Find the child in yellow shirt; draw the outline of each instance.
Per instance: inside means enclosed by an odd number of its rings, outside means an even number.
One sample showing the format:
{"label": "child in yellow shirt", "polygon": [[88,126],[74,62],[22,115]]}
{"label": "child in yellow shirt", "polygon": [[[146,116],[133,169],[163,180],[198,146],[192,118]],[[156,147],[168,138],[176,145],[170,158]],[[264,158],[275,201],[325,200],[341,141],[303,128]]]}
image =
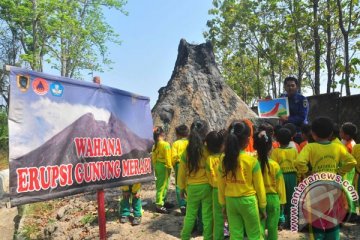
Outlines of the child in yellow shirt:
{"label": "child in yellow shirt", "polygon": [[209,154],[207,158],[206,165],[206,170],[209,177],[209,181],[212,187],[213,209],[213,218],[214,222],[213,227],[213,239],[220,240],[224,239],[224,218],[222,214],[222,210],[218,200],[218,181],[217,183],[218,175],[218,169],[220,162],[221,153],[223,150],[223,145],[225,133],[225,129],[220,131],[211,131],[206,137],[205,141],[207,150]]}
{"label": "child in yellow shirt", "polygon": [[285,128],[282,128],[277,131],[277,139],[280,143],[280,147],[273,150],[270,158],[275,161],[279,164],[282,171],[285,182],[286,194],[286,203],[284,208],[281,213],[279,222],[280,228],[287,227],[285,228],[290,228],[290,215],[291,199],[294,191],[294,187],[296,187],[297,183],[297,173],[295,168],[294,163],[298,155],[297,149],[289,146],[291,139],[291,133],[289,129]]}
{"label": "child in yellow shirt", "polygon": [[209,129],[208,123],[202,120],[197,120],[192,123],[190,129],[189,142],[185,152],[181,155],[178,176],[178,185],[181,191],[181,195],[183,198],[187,195],[187,205],[183,228],[181,234],[181,239],[189,240],[198,214],[199,207],[201,206],[204,239],[212,239],[213,232],[212,229],[213,225],[212,202],[212,188],[209,183],[209,179],[206,173],[205,167],[208,154],[204,145],[204,141]]}
{"label": "child in yellow shirt", "polygon": [[259,163],[256,158],[248,155],[244,151],[249,143],[250,135],[250,127],[243,121],[234,121],[228,129],[225,144],[225,151],[219,169],[218,187],[219,195],[219,203],[223,208],[223,212],[227,215],[230,231],[230,239],[243,239],[245,230],[249,239],[263,239],[260,222],[260,218],[266,218],[266,193]]}
{"label": "child in yellow shirt", "polygon": [[154,144],[152,151],[152,162],[155,170],[156,182],[156,211],[160,213],[169,213],[169,209],[167,209],[171,207],[167,202],[168,208],[166,208],[165,203],[170,177],[171,170],[172,166],[171,159],[171,148],[169,143],[165,141],[165,134],[164,130],[160,127],[156,127],[153,132]]}
{"label": "child in yellow shirt", "polygon": [[269,158],[269,154],[272,148],[272,138],[270,134],[269,136],[265,130],[255,133],[254,138],[254,147],[257,152],[257,157],[260,163],[262,173],[266,192],[266,203],[267,201],[266,209],[267,219],[262,221],[262,229],[263,233],[267,227],[268,231],[267,239],[274,240],[278,239],[278,224],[279,222],[281,205],[283,206],[286,202],[286,198],[285,185],[283,176],[282,172],[278,163],[270,159]]}
{"label": "child in yellow shirt", "polygon": [[189,130],[187,126],[183,124],[184,125],[180,125],[175,128],[176,136],[177,140],[172,144],[172,164],[175,172],[176,194],[177,202],[181,211],[182,215],[185,215],[186,209],[186,201],[180,197],[180,190],[177,183],[178,171],[180,163],[180,157],[186,149],[186,148],[188,144],[188,140],[187,138],[189,134]]}
{"label": "child in yellow shirt", "polygon": [[[349,171],[356,165],[356,161],[351,154],[346,151],[347,150],[338,144],[330,142],[330,138],[333,132],[333,124],[332,120],[326,117],[318,117],[312,123],[312,135],[315,141],[314,143],[310,143],[305,146],[299,155],[295,163],[296,168],[300,174],[307,173],[311,167],[312,173],[319,173],[323,172],[332,173],[336,173],[342,176]],[[315,239],[340,239],[340,232],[339,223],[333,228],[334,222],[329,223],[320,216],[316,221],[316,228],[314,225],[315,222],[310,222],[311,226],[310,227],[311,233]],[[313,209],[317,212],[322,210]],[[336,216],[332,217],[336,219]]]}
{"label": "child in yellow shirt", "polygon": [[120,207],[119,211],[120,215],[120,221],[121,223],[125,223],[130,221],[129,217],[131,212],[130,209],[130,202],[132,203],[133,213],[134,216],[132,221],[132,225],[138,225],[141,223],[142,211],[142,205],[140,193],[141,186],[140,182],[135,184],[126,186],[122,186],[121,189],[123,194],[122,198],[120,202]]}

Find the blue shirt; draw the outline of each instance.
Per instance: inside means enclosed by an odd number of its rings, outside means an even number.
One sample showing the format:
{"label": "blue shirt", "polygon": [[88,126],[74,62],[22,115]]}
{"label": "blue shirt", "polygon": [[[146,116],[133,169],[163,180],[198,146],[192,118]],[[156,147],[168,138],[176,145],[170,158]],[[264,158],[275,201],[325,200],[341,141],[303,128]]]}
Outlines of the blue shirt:
{"label": "blue shirt", "polygon": [[296,94],[290,97],[286,94],[283,94],[282,97],[288,97],[289,107],[290,114],[288,120],[284,123],[292,123],[296,125],[298,129],[299,128],[304,124],[308,124],[307,116],[308,118],[309,106],[308,99],[299,93],[296,93]]}

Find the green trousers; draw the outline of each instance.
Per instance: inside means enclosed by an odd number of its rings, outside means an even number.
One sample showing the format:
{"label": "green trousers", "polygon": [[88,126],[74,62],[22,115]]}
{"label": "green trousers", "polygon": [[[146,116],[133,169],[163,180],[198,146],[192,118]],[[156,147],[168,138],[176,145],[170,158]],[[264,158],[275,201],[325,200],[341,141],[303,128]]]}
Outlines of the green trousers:
{"label": "green trousers", "polygon": [[311,233],[310,239],[313,240],[340,240],[340,229],[339,224],[337,227],[323,231],[322,229],[318,229],[311,226],[310,227],[310,235]]}
{"label": "green trousers", "polygon": [[[353,182],[355,175],[355,168],[352,169],[352,170],[344,175],[343,179],[348,181],[352,186],[354,182]],[[351,213],[356,213],[356,201],[352,201],[349,195],[347,195],[348,197],[348,203],[350,208],[349,211]]]}
{"label": "green trousers", "polygon": [[[297,181],[297,177],[295,172],[292,172],[288,173],[283,173],[284,180],[285,184],[286,192],[286,203],[284,209],[284,211],[286,225],[289,225],[290,223],[290,214],[291,202],[292,196],[295,190],[293,189],[296,187]],[[284,218],[284,216],[280,216],[280,220]]]}
{"label": "green trousers", "polygon": [[169,186],[170,172],[168,168],[166,168],[164,163],[160,162],[156,162],[155,166],[156,186],[156,205],[160,207],[164,205],[166,199],[168,187]]}
{"label": "green trousers", "polygon": [[181,199],[180,192],[180,187],[179,189],[177,182],[178,174],[179,164],[180,166],[179,162],[177,162],[174,167],[175,175],[175,179],[176,187],[175,192],[176,190],[176,196],[177,202],[179,206],[179,207],[186,206],[186,200],[182,198]]}
{"label": "green trousers", "polygon": [[202,209],[202,219],[204,227],[203,234],[204,240],[212,239],[213,233],[212,229],[213,227],[212,199],[212,187],[208,184],[196,184],[192,185],[187,185],[187,208],[182,231],[181,234],[181,239],[186,240],[190,239],[193,228],[198,214],[198,210],[201,203]]}
{"label": "green trousers", "polygon": [[213,239],[216,240],[223,240],[224,238],[224,218],[222,212],[222,208],[218,200],[218,188],[213,188],[213,217],[214,221],[213,228]]}
{"label": "green trousers", "polygon": [[[123,197],[120,202],[120,208],[119,210],[120,216],[130,216],[130,202],[131,202],[133,210],[133,213],[134,217],[141,217],[142,215],[142,205],[141,198],[137,198],[135,197],[136,193],[132,193],[128,198]],[[131,189],[130,192],[131,194]]]}
{"label": "green trousers", "polygon": [[246,230],[247,238],[249,240],[256,240],[263,239],[263,236],[261,232],[261,228],[259,212],[258,206],[257,199],[255,195],[251,196],[235,197],[226,197],[226,208],[229,226],[231,240],[239,240],[244,239],[244,230]]}
{"label": "green trousers", "polygon": [[268,234],[266,239],[271,240],[277,240],[278,238],[278,225],[280,214],[280,203],[278,194],[267,194],[266,197],[267,201],[266,210],[267,215],[267,219],[262,221],[261,220],[263,236],[265,232],[265,229],[268,229]]}

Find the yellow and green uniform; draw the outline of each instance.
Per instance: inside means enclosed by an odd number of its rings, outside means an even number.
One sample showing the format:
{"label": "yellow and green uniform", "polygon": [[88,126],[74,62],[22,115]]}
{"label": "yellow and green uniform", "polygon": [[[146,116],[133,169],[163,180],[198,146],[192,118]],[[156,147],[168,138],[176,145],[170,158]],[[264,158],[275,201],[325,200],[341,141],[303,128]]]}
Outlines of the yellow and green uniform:
{"label": "yellow and green uniform", "polygon": [[[355,167],[353,168],[343,176],[343,179],[347,180],[351,185],[354,185],[354,181],[356,173],[355,168]],[[351,200],[350,196],[348,196],[348,201],[350,208],[350,212],[354,214],[358,214],[356,212],[356,202],[352,201]],[[331,141],[331,142],[337,144],[342,147],[346,149],[348,151],[347,147],[337,138],[336,138]]]}
{"label": "yellow and green uniform", "polygon": [[258,240],[263,238],[260,221],[259,211],[265,211],[266,205],[266,194],[262,175],[259,163],[256,158],[248,155],[243,151],[240,151],[238,158],[238,168],[234,177],[230,171],[225,177],[225,170],[222,162],[219,166],[218,190],[219,192],[219,202],[221,206],[226,206],[226,210],[230,229],[230,239],[244,239],[244,228],[246,232],[249,240],[254,239]]}
{"label": "yellow and green uniform", "polygon": [[[359,175],[360,171],[360,144],[357,144],[353,146],[352,153],[353,156],[357,162],[356,169],[356,171]],[[357,184],[357,189],[359,195],[360,192],[360,178],[359,176]]]}
{"label": "yellow and green uniform", "polygon": [[133,211],[134,217],[141,217],[142,215],[142,205],[140,196],[135,196],[140,192],[141,186],[140,182],[135,184],[126,186],[119,187],[124,192],[130,192],[129,197],[122,197],[121,201],[120,202],[120,210],[119,208],[120,217],[126,217],[130,216],[130,202],[131,200]]}
{"label": "yellow and green uniform", "polygon": [[284,205],[286,202],[286,193],[284,180],[282,172],[278,163],[270,159],[269,158],[268,166],[266,166],[263,173],[263,177],[266,194],[266,199],[267,203],[266,207],[267,219],[262,221],[262,229],[264,233],[266,227],[268,230],[268,235],[267,239],[272,240],[278,239],[278,224],[280,216],[280,205]]}
{"label": "yellow and green uniform", "polygon": [[172,144],[171,150],[172,154],[171,153],[172,159],[172,165],[174,169],[175,173],[176,194],[177,201],[180,208],[181,207],[186,206],[186,201],[180,197],[180,190],[177,183],[178,172],[180,161],[180,157],[186,149],[188,144],[188,139],[184,138],[177,140]]}
{"label": "yellow and green uniform", "polygon": [[183,228],[181,234],[181,239],[190,239],[191,235],[195,222],[197,218],[199,207],[201,206],[202,217],[203,227],[203,233],[204,239],[212,239],[212,227],[213,222],[212,205],[212,188],[209,183],[209,179],[205,169],[206,163],[206,159],[208,154],[204,147],[200,160],[198,171],[190,173],[188,168],[187,161],[187,152],[185,151],[181,156],[177,182],[179,187],[181,191],[186,191],[187,195],[187,204],[186,215],[185,215]]}
{"label": "yellow and green uniform", "polygon": [[[336,173],[342,176],[346,173],[350,171],[356,165],[356,161],[352,155],[343,147],[336,143],[332,143],[329,141],[324,142],[310,143],[306,145],[299,155],[295,163],[298,172],[303,173],[307,173],[309,170],[309,165],[311,168],[311,172],[314,173],[328,172],[332,173]],[[310,225],[310,230],[312,234],[315,239],[340,239],[340,230],[339,225],[337,227],[330,229],[325,230],[316,228]]]}
{"label": "yellow and green uniform", "polygon": [[171,153],[171,148],[169,143],[165,141],[161,140],[156,144],[158,145],[153,147],[152,156],[152,162],[155,170],[156,182],[156,205],[161,208],[164,204],[166,199],[170,176],[172,166]]}
{"label": "yellow and green uniform", "polygon": [[214,221],[213,228],[213,239],[215,240],[224,239],[224,217],[223,217],[221,205],[219,204],[218,197],[218,170],[220,162],[221,153],[217,153],[219,154],[212,154],[207,157],[206,166],[206,170],[209,177],[209,182],[213,189],[212,191],[213,209],[213,217]]}
{"label": "yellow and green uniform", "polygon": [[297,150],[295,148],[287,147],[280,147],[273,150],[270,158],[278,163],[282,172],[285,183],[286,195],[286,202],[284,210],[280,215],[280,223],[286,223],[287,227],[289,227],[290,221],[290,217],[291,199],[294,192],[294,188],[296,187],[297,183],[297,171],[295,167],[294,163],[297,158],[298,154]]}

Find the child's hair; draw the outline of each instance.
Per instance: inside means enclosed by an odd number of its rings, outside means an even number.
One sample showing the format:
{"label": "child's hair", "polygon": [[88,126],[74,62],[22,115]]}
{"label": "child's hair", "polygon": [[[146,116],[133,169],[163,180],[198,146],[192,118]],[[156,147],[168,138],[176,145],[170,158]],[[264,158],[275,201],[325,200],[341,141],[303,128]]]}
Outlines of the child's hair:
{"label": "child's hair", "polygon": [[267,136],[273,136],[274,134],[274,129],[273,125],[269,124],[271,123],[266,122],[264,123],[262,123],[258,128],[258,132],[265,131],[266,131]]}
{"label": "child's hair", "polygon": [[234,121],[228,128],[227,136],[225,146],[225,155],[223,161],[225,171],[224,176],[231,172],[233,178],[236,178],[236,171],[238,167],[238,163],[237,159],[240,151],[241,150],[247,147],[249,141],[250,133],[250,129],[248,125],[243,121]]}
{"label": "child's hair", "polygon": [[332,135],[333,131],[334,124],[332,120],[330,118],[326,117],[319,117],[313,120],[315,121],[312,122],[312,126],[311,128],[313,133],[318,137],[324,139],[328,138]]}
{"label": "child's hair", "polygon": [[301,127],[301,131],[304,136],[305,134],[306,139],[309,143],[314,141],[311,134],[311,125],[309,124],[303,124]]}
{"label": "child's hair", "polygon": [[175,128],[176,133],[179,137],[183,137],[183,138],[188,136],[189,134],[189,128],[184,124],[180,125]]}
{"label": "child's hair", "polygon": [[269,170],[268,155],[272,148],[272,137],[267,134],[265,130],[258,132],[255,133],[253,137],[254,139],[254,147],[257,151],[258,158],[260,162],[261,166],[261,170],[264,174],[265,166],[267,166]]}
{"label": "child's hair", "polygon": [[283,125],[283,128],[286,128],[290,130],[291,136],[292,137],[294,137],[296,134],[296,125],[295,125],[292,123],[287,123]]}
{"label": "child's hair", "polygon": [[274,136],[276,139],[277,141],[277,131],[282,128],[282,126],[278,124],[279,125],[275,125],[274,128]]}
{"label": "child's hair", "polygon": [[355,139],[357,134],[357,126],[351,122],[344,122],[346,123],[342,124],[341,129],[343,132],[344,133],[350,137],[351,139]]}
{"label": "child's hair", "polygon": [[225,134],[225,130],[222,130],[218,131],[212,131],[209,133],[207,135],[205,139],[208,151],[213,154],[220,153],[221,151],[224,140]]}
{"label": "child's hair", "polygon": [[280,128],[277,132],[277,141],[281,144],[279,145],[286,146],[290,143],[291,139],[291,131],[287,128]]}
{"label": "child's hair", "polygon": [[159,138],[163,133],[164,135],[164,131],[162,127],[158,126],[154,128],[153,131],[153,138],[155,143],[154,144],[155,148],[154,146],[154,151],[157,147],[157,144],[159,140]]}
{"label": "child's hair", "polygon": [[202,120],[195,120],[192,124],[190,129],[189,142],[188,146],[187,147],[187,164],[189,171],[189,173],[196,172],[199,170],[199,164],[203,149],[203,144],[206,136],[208,132],[208,123]]}

